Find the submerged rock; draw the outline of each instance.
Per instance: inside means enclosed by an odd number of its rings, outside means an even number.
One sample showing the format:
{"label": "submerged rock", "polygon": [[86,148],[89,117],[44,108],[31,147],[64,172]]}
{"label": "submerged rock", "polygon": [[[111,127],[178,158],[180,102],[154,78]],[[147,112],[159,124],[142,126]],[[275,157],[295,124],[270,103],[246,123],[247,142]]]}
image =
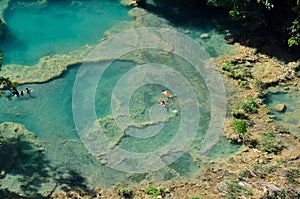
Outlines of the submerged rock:
{"label": "submerged rock", "polygon": [[283,104],[277,104],[275,107],[275,111],[280,112],[284,112],[286,108],[286,105],[282,103]]}
{"label": "submerged rock", "polygon": [[203,39],[209,39],[210,37],[211,36],[207,33],[204,33],[200,35],[200,38]]}

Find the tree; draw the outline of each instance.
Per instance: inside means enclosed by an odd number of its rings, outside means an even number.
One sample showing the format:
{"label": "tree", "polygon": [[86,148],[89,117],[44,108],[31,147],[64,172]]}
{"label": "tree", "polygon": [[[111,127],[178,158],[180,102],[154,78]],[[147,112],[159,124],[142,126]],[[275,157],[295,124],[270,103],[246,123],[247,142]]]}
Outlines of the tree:
{"label": "tree", "polygon": [[[0,98],[4,96],[9,99],[11,99],[15,94],[18,95],[17,87],[18,83],[17,82],[13,82],[8,78],[1,76],[0,77]],[[2,52],[0,55],[0,71],[1,71],[3,56]]]}

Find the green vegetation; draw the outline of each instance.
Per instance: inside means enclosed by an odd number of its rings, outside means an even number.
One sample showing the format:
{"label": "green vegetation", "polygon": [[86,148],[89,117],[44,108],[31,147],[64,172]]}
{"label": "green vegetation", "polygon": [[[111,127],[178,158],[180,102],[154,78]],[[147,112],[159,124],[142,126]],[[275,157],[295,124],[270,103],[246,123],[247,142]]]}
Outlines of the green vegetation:
{"label": "green vegetation", "polygon": [[154,198],[160,195],[163,196],[165,195],[165,189],[163,188],[157,188],[151,185],[146,188],[146,193],[152,197]]}
{"label": "green vegetation", "polygon": [[286,177],[287,181],[293,184],[299,184],[299,181],[298,182],[297,179],[299,180],[300,179],[300,170],[297,168],[294,169],[289,169],[286,173]]}
{"label": "green vegetation", "polygon": [[130,188],[126,187],[119,187],[117,190],[118,195],[122,196],[123,198],[128,199],[133,198],[133,192]]}
{"label": "green vegetation", "polygon": [[188,198],[191,199],[205,199],[199,196],[192,196]]}
{"label": "green vegetation", "polygon": [[251,97],[248,97],[240,101],[240,106],[242,109],[248,113],[257,113],[258,104],[256,102],[254,98],[250,96]]}
{"label": "green vegetation", "polygon": [[247,125],[245,121],[238,119],[239,120],[235,120],[231,125],[232,129],[238,134],[241,135],[245,135],[247,132]]}
{"label": "green vegetation", "polygon": [[243,81],[240,82],[240,86],[241,86],[247,89],[250,89],[250,85],[249,85],[248,81],[243,80]]}
{"label": "green vegetation", "polygon": [[[17,82],[13,82],[8,78],[7,78],[0,76],[0,98],[4,96],[9,99],[11,99],[14,94],[17,90]],[[2,62],[3,58],[3,54],[1,52],[0,55],[0,72],[1,70]],[[9,91],[9,93],[3,92],[5,91]]]}
{"label": "green vegetation", "polygon": [[239,184],[235,181],[230,181],[232,182],[227,183],[226,196],[224,197],[230,199],[237,198],[241,198],[243,195],[243,197],[247,196],[248,197],[253,195],[254,194],[250,190],[243,186]]}
{"label": "green vegetation", "polygon": [[270,153],[274,153],[276,154],[281,151],[284,147],[279,138],[276,138],[274,134],[270,132],[263,132],[262,136],[261,137],[258,141],[258,149],[264,152]]}
{"label": "green vegetation", "polygon": [[251,78],[252,77],[251,73],[248,68],[242,65],[243,64],[238,65],[234,65],[230,62],[227,61],[221,65],[222,70],[227,71],[229,76],[235,79],[237,79],[241,80],[246,81],[247,78]]}
{"label": "green vegetation", "polygon": [[218,7],[222,7],[227,10],[232,19],[238,21],[246,30],[250,31],[254,31],[261,32],[261,30],[266,30],[268,29],[274,31],[283,38],[286,39],[287,43],[290,47],[295,46],[299,46],[300,40],[300,1],[298,0],[290,1],[292,0],[282,1],[256,0],[234,0],[230,1],[218,0],[207,0],[208,4]]}

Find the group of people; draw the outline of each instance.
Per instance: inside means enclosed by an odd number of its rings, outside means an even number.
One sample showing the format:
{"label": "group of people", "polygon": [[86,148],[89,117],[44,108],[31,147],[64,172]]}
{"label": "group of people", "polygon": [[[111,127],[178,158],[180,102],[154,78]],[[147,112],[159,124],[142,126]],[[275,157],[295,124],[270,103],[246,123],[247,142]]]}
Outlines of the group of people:
{"label": "group of people", "polygon": [[28,88],[26,88],[25,91],[21,90],[20,92],[17,90],[16,90],[12,93],[15,94],[17,97],[24,96],[25,93],[30,95],[31,94],[31,90]]}
{"label": "group of people", "polygon": [[[170,99],[177,96],[176,94],[172,95],[167,91],[163,90],[162,89],[162,94],[169,99]],[[165,100],[161,100],[160,103],[161,106],[167,109],[169,108],[167,105]]]}

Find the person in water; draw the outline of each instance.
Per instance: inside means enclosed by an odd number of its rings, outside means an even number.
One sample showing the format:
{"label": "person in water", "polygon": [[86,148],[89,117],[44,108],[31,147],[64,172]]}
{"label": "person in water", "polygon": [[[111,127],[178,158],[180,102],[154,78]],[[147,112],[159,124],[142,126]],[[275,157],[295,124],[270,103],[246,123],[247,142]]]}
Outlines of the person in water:
{"label": "person in water", "polygon": [[28,88],[26,88],[26,92],[27,94],[31,94],[31,90]]}
{"label": "person in water", "polygon": [[170,99],[171,98],[176,97],[176,94],[172,95],[168,92],[164,90],[162,90],[162,94],[166,96],[166,97]]}
{"label": "person in water", "polygon": [[22,91],[20,92],[21,96],[24,96],[24,92]]}
{"label": "person in water", "polygon": [[168,109],[167,105],[166,107],[166,103],[163,99],[161,102],[160,100],[160,105],[165,108]]}

